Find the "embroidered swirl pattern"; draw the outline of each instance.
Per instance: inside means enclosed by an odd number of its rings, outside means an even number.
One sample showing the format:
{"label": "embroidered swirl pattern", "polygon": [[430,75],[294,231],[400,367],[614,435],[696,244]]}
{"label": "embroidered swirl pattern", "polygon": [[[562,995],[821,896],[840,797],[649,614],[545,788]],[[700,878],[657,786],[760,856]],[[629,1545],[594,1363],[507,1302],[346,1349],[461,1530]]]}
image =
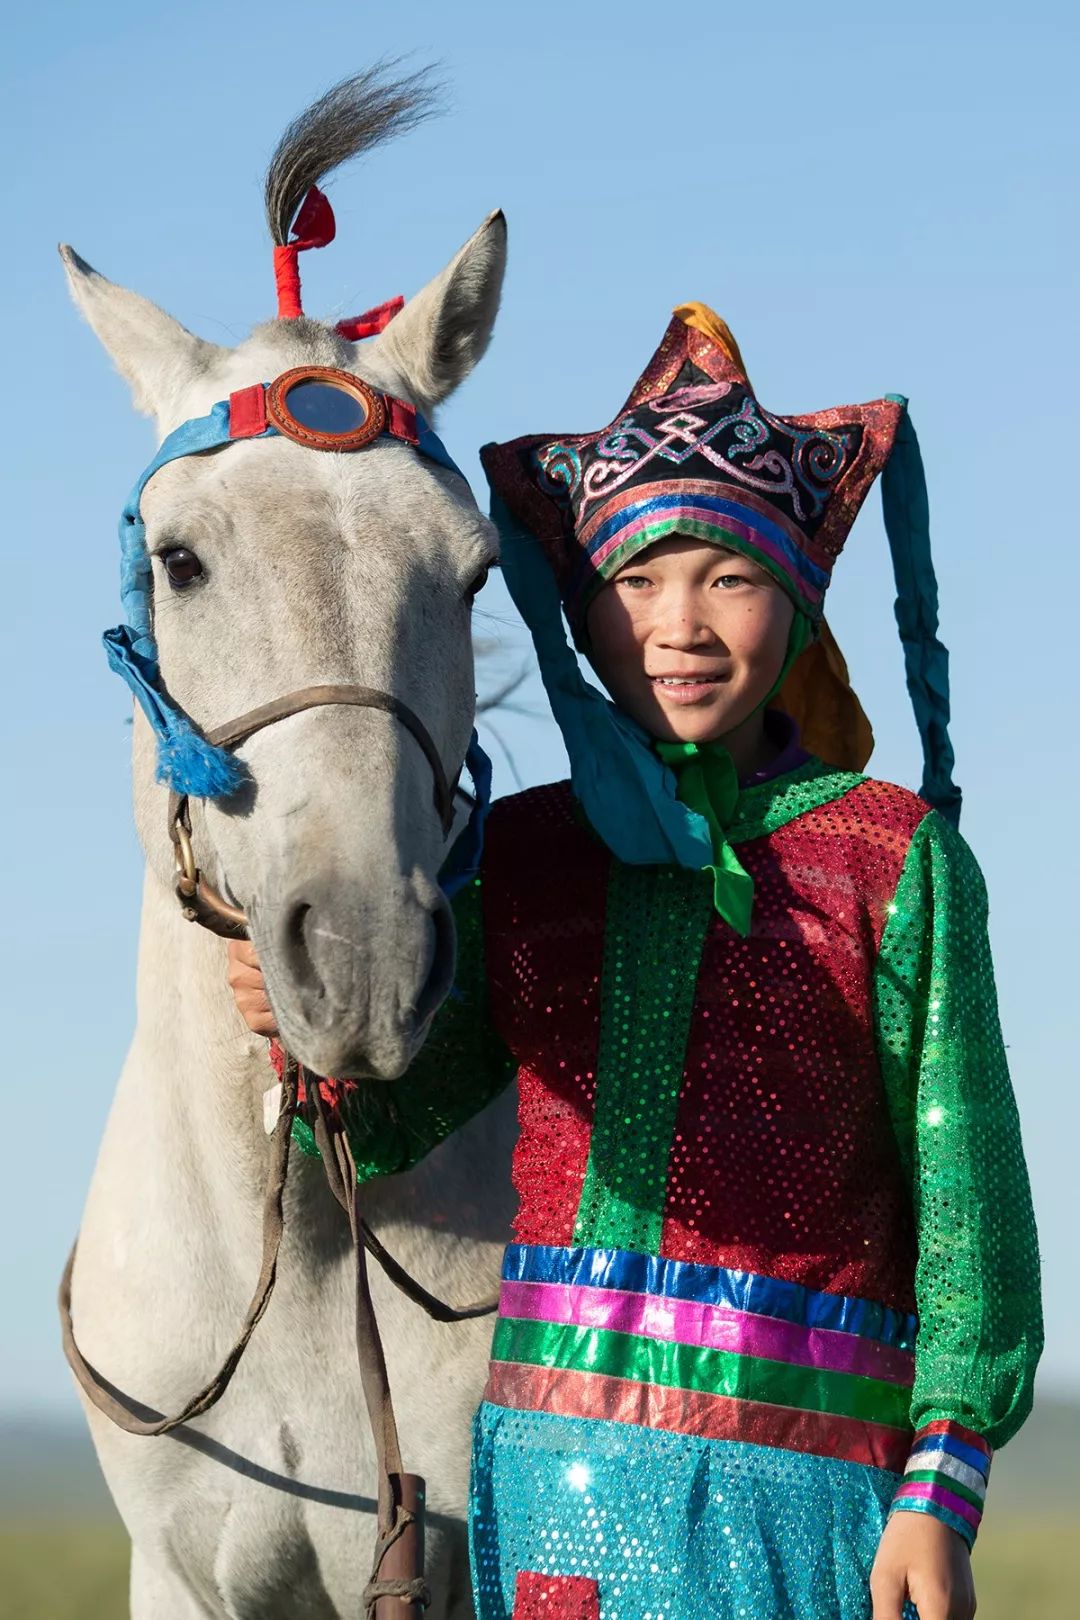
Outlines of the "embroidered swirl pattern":
{"label": "embroidered swirl pattern", "polygon": [[686,478],[710,478],[756,490],[778,503],[796,521],[811,530],[822,515],[830,494],[859,451],[863,430],[858,426],[804,430],[765,411],[748,391],[728,382],[683,386],[626,413],[594,439],[557,440],[534,451],[534,462],[544,491],[570,501],[577,527],[589,519],[593,505],[646,476],[669,477],[669,467],[678,467]]}

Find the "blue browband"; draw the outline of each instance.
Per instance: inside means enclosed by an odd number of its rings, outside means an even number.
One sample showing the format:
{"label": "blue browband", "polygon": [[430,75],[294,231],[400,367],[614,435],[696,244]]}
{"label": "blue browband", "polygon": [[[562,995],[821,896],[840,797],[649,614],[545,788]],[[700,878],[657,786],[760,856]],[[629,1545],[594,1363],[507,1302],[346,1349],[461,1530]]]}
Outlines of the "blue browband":
{"label": "blue browband", "polygon": [[[247,778],[245,766],[231,752],[211,745],[163,686],[153,626],[153,578],[141,510],[141,496],[149,480],[166,464],[186,456],[217,450],[242,439],[275,437],[282,433],[301,442],[315,442],[265,419],[255,432],[249,424],[238,432],[234,418],[237,404],[258,391],[249,389],[215,404],[206,416],[187,420],[166,437],[132,489],[120,516],[121,598],[126,622],[104,633],[103,640],[110,667],[126,681],[158,738],[157,780],[179,794],[207,799],[223,797],[236,791]],[[474,784],[474,802],[468,826],[458,838],[441,878],[445,892],[454,893],[476,870],[482,845],[482,830],[490,800],[491,765],[474,731],[465,763]],[[385,424],[375,437],[396,436],[439,465],[465,478],[445,447],[420,413],[391,400],[383,402],[397,411],[397,419],[387,408]],[[326,442],[316,447],[348,454]]]}

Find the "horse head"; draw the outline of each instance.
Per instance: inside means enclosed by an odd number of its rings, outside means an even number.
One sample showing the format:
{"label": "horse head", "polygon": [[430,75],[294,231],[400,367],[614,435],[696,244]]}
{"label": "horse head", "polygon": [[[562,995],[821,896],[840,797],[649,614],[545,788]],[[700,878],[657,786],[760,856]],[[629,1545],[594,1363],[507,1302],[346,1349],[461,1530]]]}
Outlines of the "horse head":
{"label": "horse head", "polygon": [[[359,450],[324,453],[282,432],[269,432],[171,460],[146,483],[139,501],[145,534],[149,634],[160,692],[204,736],[239,715],[307,687],[329,684],[377,689],[419,719],[452,782],[470,743],[475,701],[470,621],[471,601],[497,553],[495,536],[461,476],[400,437],[384,433]],[[235,749],[244,777],[234,791],[192,802],[191,825],[200,865],[223,894],[246,912],[285,1044],[316,1073],[395,1079],[406,1069],[453,979],[454,924],[438,878],[449,848],[432,787],[432,758],[387,708],[318,705],[251,734]],[[163,439],[236,395],[299,367],[331,368],[427,419],[481,359],[493,328],[505,263],[505,222],[496,212],[381,332],[361,343],[303,314],[267,322],[232,350],[199,339],[148,300],[105,279],[68,248],[61,249],[74,299]],[[389,83],[369,73],[338,87],[288,128],[267,176],[267,212],[280,257],[299,204],[330,167],[423,117],[430,97],[421,78]],[[154,777],[154,735],[136,709],[135,817],[152,872],[171,884],[165,789]]]}

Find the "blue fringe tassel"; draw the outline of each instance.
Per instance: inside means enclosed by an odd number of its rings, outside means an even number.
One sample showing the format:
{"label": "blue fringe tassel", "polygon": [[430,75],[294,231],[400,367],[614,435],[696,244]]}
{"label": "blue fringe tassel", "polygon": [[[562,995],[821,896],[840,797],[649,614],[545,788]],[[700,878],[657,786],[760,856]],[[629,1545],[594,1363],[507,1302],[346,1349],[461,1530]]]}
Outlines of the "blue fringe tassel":
{"label": "blue fringe tassel", "polygon": [[230,753],[209,743],[199,734],[183,711],[161,690],[155,645],[152,636],[139,634],[126,624],[106,632],[103,639],[110,667],[127,683],[158,737],[157,781],[189,797],[216,798],[234,794],[249,778],[245,765]]}
{"label": "blue fringe tassel", "polygon": [[234,793],[249,779],[244,763],[227,751],[213,746],[198,734],[178,711],[174,711],[169,731],[159,738],[156,775],[158,781],[178,793],[198,798],[220,798]]}

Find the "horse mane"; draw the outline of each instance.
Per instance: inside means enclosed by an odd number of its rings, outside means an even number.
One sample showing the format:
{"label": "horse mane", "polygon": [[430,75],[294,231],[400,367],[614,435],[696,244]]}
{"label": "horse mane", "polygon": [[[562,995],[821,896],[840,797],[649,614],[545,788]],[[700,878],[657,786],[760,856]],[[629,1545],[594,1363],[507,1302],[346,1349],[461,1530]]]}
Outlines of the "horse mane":
{"label": "horse mane", "polygon": [[265,211],[273,243],[286,245],[293,220],[309,188],[347,160],[409,130],[441,110],[439,84],[433,80],[430,67],[399,78],[387,76],[396,63],[381,62],[336,84],[291,122],[285,130],[272,157],[265,180]]}

